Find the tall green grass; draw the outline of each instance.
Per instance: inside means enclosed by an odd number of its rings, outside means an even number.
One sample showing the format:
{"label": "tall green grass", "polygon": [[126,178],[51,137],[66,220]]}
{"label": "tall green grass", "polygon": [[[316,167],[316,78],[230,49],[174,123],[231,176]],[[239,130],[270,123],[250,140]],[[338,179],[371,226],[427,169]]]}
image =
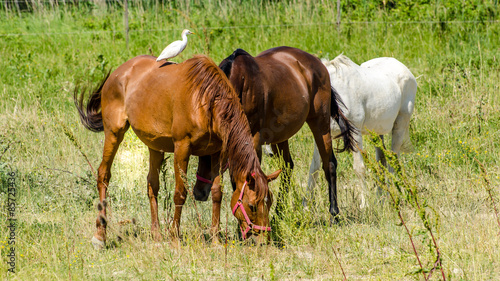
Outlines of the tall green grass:
{"label": "tall green grass", "polygon": [[[211,219],[211,202],[193,204],[192,198],[187,199],[181,224],[183,243],[181,249],[173,249],[167,244],[155,244],[149,236],[150,216],[146,185],[148,151],[130,129],[120,148],[113,166],[109,193],[110,247],[104,251],[94,252],[89,242],[95,227],[97,195],[94,177],[82,151],[96,168],[101,160],[103,135],[85,131],[80,124],[72,99],[73,89],[79,83],[96,83],[107,71],[140,54],[158,54],[169,42],[179,39],[182,28],[189,28],[198,34],[189,38],[188,48],[173,61],[179,62],[203,52],[218,62],[240,47],[255,55],[269,48],[282,45],[298,47],[319,57],[332,59],[342,52],[358,64],[375,57],[393,56],[409,67],[418,80],[416,108],[410,127],[412,149],[401,155],[400,159],[417,187],[418,197],[435,210],[440,219],[436,232],[446,276],[452,279],[481,280],[499,278],[499,236],[492,201],[498,203],[500,118],[499,107],[499,25],[464,8],[463,17],[433,19],[436,14],[428,13],[426,17],[394,15],[395,9],[365,6],[365,12],[344,7],[340,28],[335,25],[336,4],[328,1],[208,1],[176,1],[172,2],[130,2],[130,42],[127,50],[123,22],[123,7],[112,4],[103,9],[93,5],[44,7],[28,13],[2,9],[0,15],[0,177],[2,181],[0,208],[6,208],[8,172],[16,171],[17,194],[16,275],[8,274],[5,259],[8,240],[0,235],[0,273],[10,278],[63,279],[223,279],[248,278],[281,279],[342,279],[341,263],[348,279],[417,279],[421,277],[408,237],[388,201],[380,201],[373,187],[369,195],[370,207],[360,211],[357,190],[359,182],[353,172],[351,155],[339,154],[339,199],[343,224],[330,225],[325,181],[317,187],[315,204],[305,209],[301,206],[312,150],[313,139],[306,125],[290,142],[295,165],[284,217],[280,224],[281,246],[255,247],[237,240],[236,223],[230,212],[228,194],[224,197],[221,230],[230,239],[227,247],[211,247],[205,241]],[[162,233],[166,234],[172,217],[174,184],[172,162],[170,157],[164,165],[159,202]],[[401,210],[423,259],[432,260],[433,254],[421,225],[420,217],[410,206],[403,204]],[[268,172],[278,169],[280,160],[264,157],[263,169]],[[187,181],[193,184],[196,165],[192,158]],[[5,220],[0,220],[0,234],[8,236]],[[366,144],[367,156],[374,160],[373,146]],[[476,22],[442,22],[438,20],[480,20]],[[77,148],[67,135],[74,136],[82,149]],[[485,1],[485,7],[496,7],[494,1]],[[483,185],[485,174],[490,182],[487,190]],[[276,194],[278,182],[270,185]],[[438,15],[446,10],[437,5]],[[377,22],[361,22],[364,18]],[[376,187],[371,180],[367,186]]]}

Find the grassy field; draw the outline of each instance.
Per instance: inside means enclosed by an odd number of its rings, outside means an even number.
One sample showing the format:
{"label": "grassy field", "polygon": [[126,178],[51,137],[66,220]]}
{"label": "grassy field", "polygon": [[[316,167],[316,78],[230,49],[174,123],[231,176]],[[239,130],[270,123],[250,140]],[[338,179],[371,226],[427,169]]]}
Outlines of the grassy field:
{"label": "grassy field", "polygon": [[[327,1],[306,1],[298,5],[287,2],[231,1],[221,6],[213,1],[203,7],[198,0],[192,4],[133,6],[129,10],[130,37],[127,49],[122,7],[48,7],[29,13],[2,10],[0,14],[0,197],[0,277],[14,280],[107,279],[232,280],[236,279],[267,280],[285,279],[340,280],[345,276],[351,280],[423,280],[423,276],[407,232],[401,224],[397,211],[403,217],[425,271],[433,268],[437,253],[428,230],[436,237],[446,278],[452,280],[500,280],[500,229],[493,206],[499,208],[500,104],[500,26],[498,22],[474,21],[431,22],[399,21],[384,22],[384,15],[372,15],[377,22],[351,21],[345,13],[339,30],[335,24],[335,4]],[[325,180],[317,188],[315,205],[305,209],[300,205],[305,192],[313,144],[309,129],[305,126],[291,141],[295,169],[285,217],[279,222],[282,244],[256,247],[237,240],[235,219],[230,213],[228,195],[223,201],[222,236],[229,238],[227,246],[213,247],[204,240],[210,225],[211,203],[187,199],[181,223],[182,247],[173,249],[169,243],[154,243],[149,235],[150,215],[146,186],[148,151],[130,129],[113,164],[109,195],[110,208],[109,247],[102,251],[93,250],[90,241],[94,231],[98,197],[90,167],[82,154],[86,154],[95,170],[100,163],[104,136],[85,130],[80,123],[72,100],[73,90],[78,83],[96,83],[107,71],[140,54],[158,54],[169,42],[179,39],[182,28],[189,28],[197,34],[190,37],[188,47],[175,61],[180,62],[197,54],[207,54],[217,63],[240,47],[254,55],[271,47],[286,45],[300,48],[321,58],[332,59],[342,52],[359,64],[374,57],[391,56],[405,63],[418,79],[419,88],[410,130],[412,144],[400,158],[404,168],[406,193],[394,193],[402,202],[396,210],[389,197],[379,202],[374,177],[368,179],[370,207],[360,210],[358,194],[359,182],[353,172],[351,156],[345,153],[339,155],[339,196],[342,224],[330,225]],[[172,161],[170,157],[163,168],[159,203],[162,232],[166,234],[172,217],[174,183]],[[279,168],[278,160],[264,156],[263,169],[268,173]],[[10,273],[9,257],[11,241],[15,241],[15,274]],[[196,161],[193,157],[188,174],[189,183],[194,184]],[[366,144],[368,163],[375,159],[373,145]],[[8,186],[14,181],[16,200],[9,200]],[[17,220],[15,228],[8,228],[11,211]],[[414,191],[422,209],[416,208],[410,191]],[[442,279],[441,271],[437,268],[431,279]],[[270,185],[274,193],[278,192],[279,182]],[[15,210],[7,209],[14,202]]]}

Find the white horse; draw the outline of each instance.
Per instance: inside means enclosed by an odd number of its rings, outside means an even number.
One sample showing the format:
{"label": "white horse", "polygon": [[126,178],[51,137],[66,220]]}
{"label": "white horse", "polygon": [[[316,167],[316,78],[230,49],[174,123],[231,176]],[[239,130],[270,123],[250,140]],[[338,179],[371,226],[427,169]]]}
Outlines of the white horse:
{"label": "white horse", "polygon": [[[359,66],[344,55],[340,55],[331,61],[323,61],[330,74],[331,84],[338,92],[346,108],[343,108],[345,116],[360,130],[354,137],[358,143],[359,150],[353,153],[353,162],[354,170],[361,179],[361,190],[360,195],[361,203],[360,208],[367,207],[364,194],[366,187],[364,182],[365,166],[360,152],[363,148],[362,137],[372,131],[381,136],[392,132],[392,141],[391,150],[399,155],[401,147],[405,139],[409,138],[409,122],[414,109],[414,105],[417,88],[417,83],[415,78],[408,68],[396,59],[387,57],[372,59]],[[310,168],[310,174],[308,184],[308,194],[312,194],[313,188],[317,181],[320,167],[320,157],[316,145]],[[330,123],[332,136],[338,135],[340,131],[335,121]],[[380,149],[376,149],[376,159],[386,165],[384,155]]]}

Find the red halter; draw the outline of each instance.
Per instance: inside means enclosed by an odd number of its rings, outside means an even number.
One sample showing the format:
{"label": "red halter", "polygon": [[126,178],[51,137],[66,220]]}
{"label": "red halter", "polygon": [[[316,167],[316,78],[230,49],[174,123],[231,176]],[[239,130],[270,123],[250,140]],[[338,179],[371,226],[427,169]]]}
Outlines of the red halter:
{"label": "red halter", "polygon": [[[252,223],[247,214],[244,208],[242,203],[242,199],[245,187],[247,185],[247,181],[246,180],[242,188],[239,198],[232,211],[232,212],[234,216],[236,211],[241,205],[241,211],[243,214],[245,218],[247,225],[246,229],[244,230],[242,229],[240,225],[240,231],[241,229],[243,239],[247,239],[246,235],[249,231],[254,229],[258,230],[267,231],[271,231],[271,227],[259,226]],[[252,176],[256,175],[252,172]]]}
{"label": "red halter", "polygon": [[[210,184],[212,184],[214,183],[210,180],[202,177],[197,173],[196,174],[196,178],[202,182]],[[229,162],[228,161],[222,171],[223,174],[226,171],[229,166]]]}
{"label": "red halter", "polygon": [[210,180],[202,177],[197,174],[199,173],[196,173],[196,178],[201,181],[205,183],[211,184],[214,183]]}

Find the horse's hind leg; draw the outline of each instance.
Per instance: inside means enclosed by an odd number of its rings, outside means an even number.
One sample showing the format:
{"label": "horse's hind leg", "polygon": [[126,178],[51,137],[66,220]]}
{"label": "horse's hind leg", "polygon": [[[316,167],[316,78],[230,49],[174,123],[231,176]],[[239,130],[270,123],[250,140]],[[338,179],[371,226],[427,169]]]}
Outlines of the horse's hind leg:
{"label": "horse's hind leg", "polygon": [[399,155],[402,146],[406,138],[409,137],[409,125],[411,117],[411,113],[406,113],[400,112],[398,116],[397,117],[392,130],[392,139],[391,150],[398,155]]}
{"label": "horse's hind leg", "polygon": [[402,100],[402,105],[399,112],[393,125],[392,134],[392,141],[391,150],[399,156],[400,151],[403,144],[406,139],[409,138],[409,129],[410,121],[412,114],[414,110],[414,105],[417,88],[417,84],[415,79],[408,69],[406,75],[402,75],[403,77],[406,76],[408,78],[399,82],[400,85],[405,85],[401,88]]}
{"label": "horse's hind leg", "polygon": [[400,151],[403,144],[407,137],[409,139],[409,128],[411,116],[414,110],[414,105],[415,97],[417,89],[417,85],[415,79],[411,73],[408,73],[408,80],[403,81],[404,86],[402,89],[402,105],[393,125],[392,132],[392,141],[391,150],[399,156]]}
{"label": "horse's hind leg", "polygon": [[291,183],[291,177],[294,166],[293,160],[292,160],[289,148],[288,140],[275,145],[277,148],[276,152],[278,156],[282,156],[284,161],[283,165],[283,169],[284,173],[281,174],[280,189],[281,189],[278,195],[277,203],[276,208],[276,216],[280,219],[284,211],[285,201],[285,196],[287,196],[289,191],[289,187]]}
{"label": "horse's hind leg", "polygon": [[[378,164],[379,162],[382,166],[388,168],[387,163],[385,155],[381,148],[377,147],[376,148],[376,160]],[[379,135],[380,138],[382,142],[383,148],[386,149],[385,146],[384,141],[384,137],[383,135]]]}
{"label": "horse's hind leg", "polygon": [[114,128],[107,128],[105,125],[105,138],[103,152],[103,158],[98,170],[97,188],[99,193],[99,197],[100,201],[98,205],[99,214],[95,224],[97,229],[92,239],[92,242],[95,248],[100,248],[104,247],[106,239],[106,224],[107,226],[106,209],[107,205],[106,200],[107,189],[111,175],[111,166],[119,146],[123,139],[124,135],[130,125],[124,120],[121,126],[114,126]]}
{"label": "horse's hind leg", "polygon": [[164,158],[164,153],[149,149],[150,156],[150,160],[149,171],[147,179],[148,183],[148,195],[150,203],[151,213],[151,231],[154,241],[161,241],[161,235],[159,230],[158,207],[157,199],[158,195],[159,187],[159,171]]}
{"label": "horse's hind leg", "polygon": [[[339,213],[337,198],[337,174],[336,170],[337,166],[337,161],[333,153],[332,145],[332,141],[330,131],[330,126],[329,122],[323,125],[308,121],[308,125],[313,133],[323,165],[322,166],[329,188],[329,196],[330,206],[329,211],[332,216],[336,218]],[[330,121],[329,117],[327,120]]]}

